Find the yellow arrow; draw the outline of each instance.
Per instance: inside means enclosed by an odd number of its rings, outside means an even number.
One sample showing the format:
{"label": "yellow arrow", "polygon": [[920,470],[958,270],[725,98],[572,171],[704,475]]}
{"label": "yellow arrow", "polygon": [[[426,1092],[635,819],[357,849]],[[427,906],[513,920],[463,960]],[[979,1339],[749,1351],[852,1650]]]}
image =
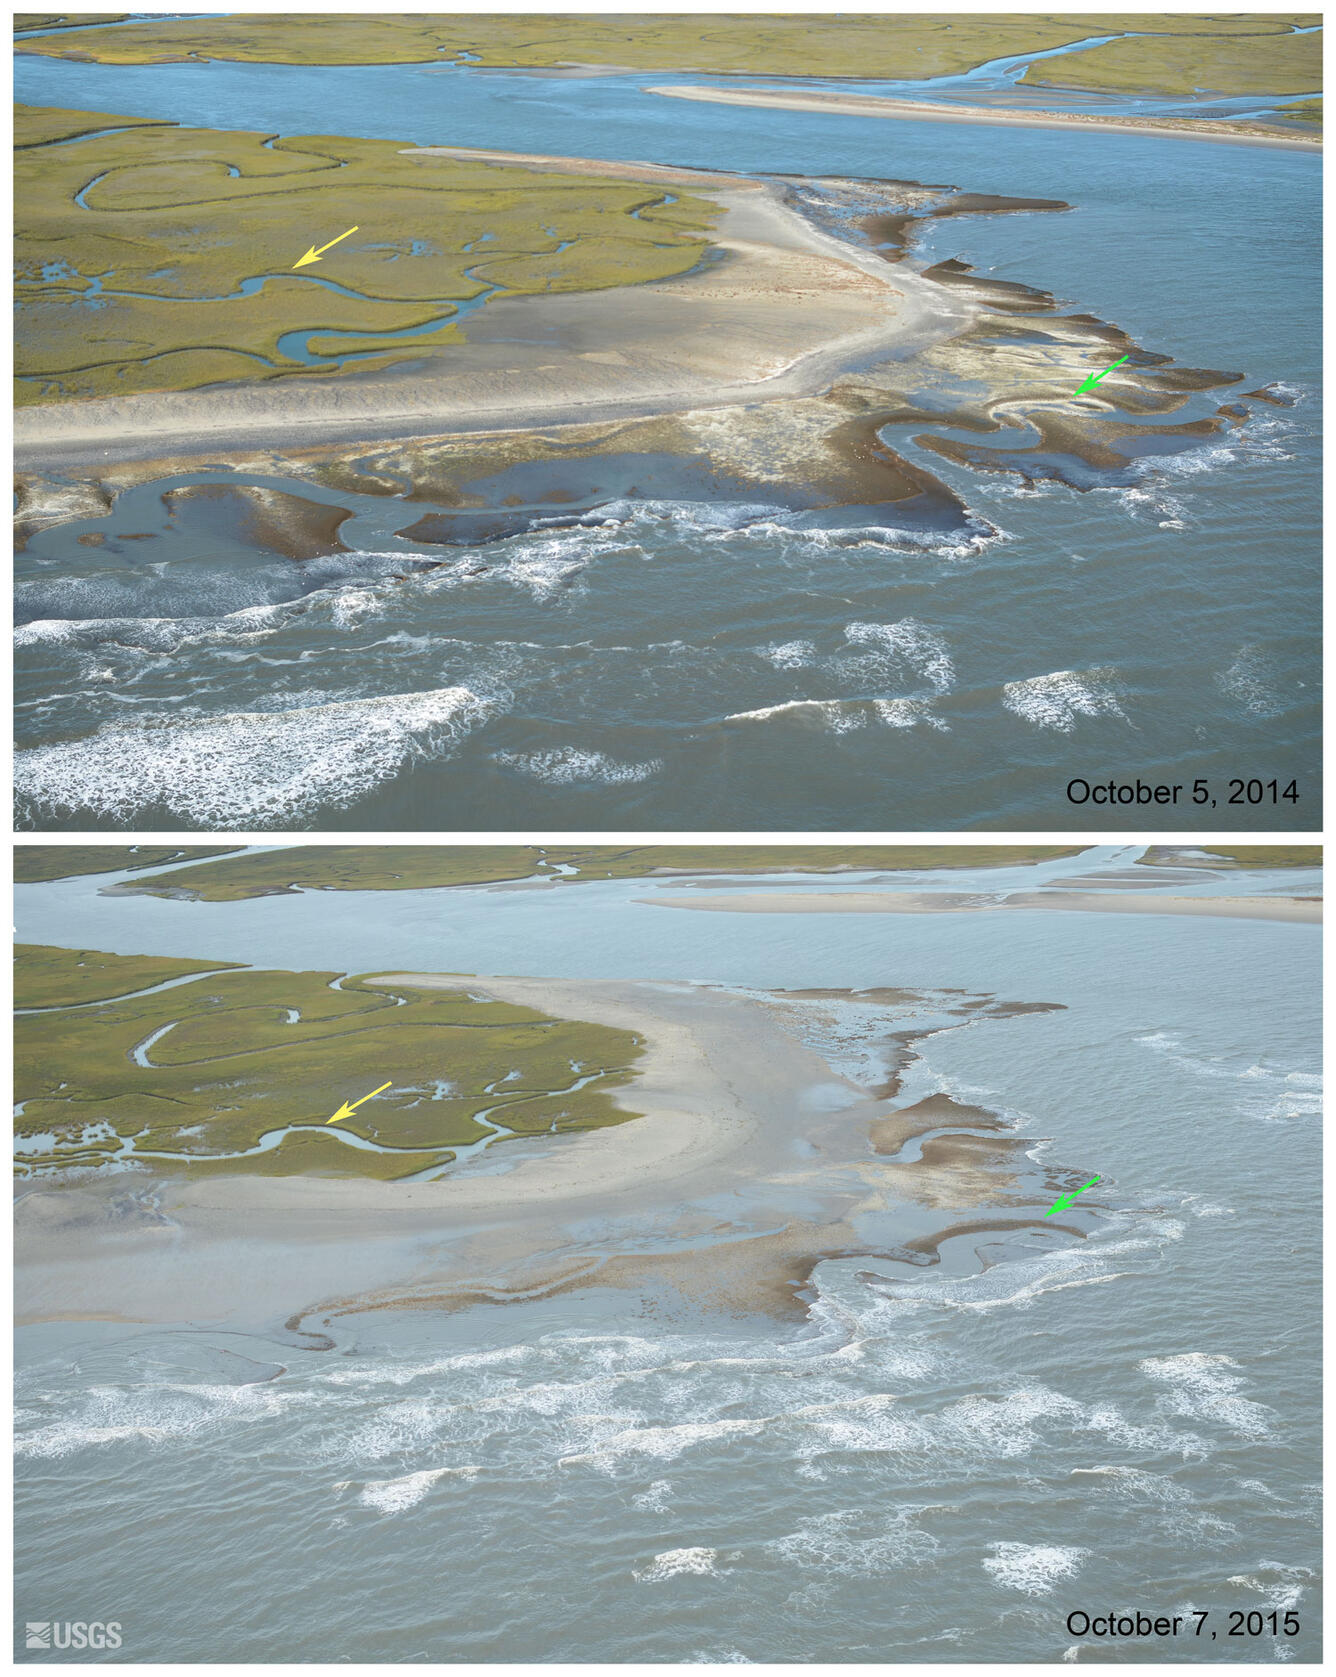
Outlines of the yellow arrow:
{"label": "yellow arrow", "polygon": [[326,1125],[332,1124],[352,1115],[353,1111],[367,1100],[391,1087],[391,1082],[388,1082],[352,1104],[344,1102],[332,1117],[326,1121]]}
{"label": "yellow arrow", "polygon": [[319,260],[323,253],[359,229],[355,226],[320,248],[312,247],[292,266],[296,269]]}

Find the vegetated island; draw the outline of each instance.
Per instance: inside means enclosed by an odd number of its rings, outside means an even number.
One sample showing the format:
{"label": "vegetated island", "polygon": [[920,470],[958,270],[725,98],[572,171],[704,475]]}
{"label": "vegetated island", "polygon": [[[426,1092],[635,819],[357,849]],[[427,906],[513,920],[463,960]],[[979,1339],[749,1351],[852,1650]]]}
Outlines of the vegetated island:
{"label": "vegetated island", "polygon": [[[566,885],[592,880],[676,875],[893,872],[1011,867],[1079,855],[1088,845],[676,845],[638,846],[296,845],[239,853],[241,847],[156,852],[137,846],[50,846],[22,844],[15,847],[15,879],[28,882],[134,869],[138,877],[113,888],[119,893],[219,902],[313,890],[412,890],[532,882]],[[1136,860],[1139,865],[1223,869],[1319,867],[1322,861],[1320,845],[1210,847],[1204,845],[1152,846]],[[229,857],[156,875],[138,870],[192,859],[191,855]]]}
{"label": "vegetated island", "polygon": [[[993,58],[1055,49],[1090,39],[1093,27],[1112,40],[1027,66],[1022,85],[1196,97],[1202,92],[1312,95],[1321,85],[1321,14],[1177,15],[1161,13],[842,15],[837,19],[801,14],[639,14],[634,18],[580,15],[342,15],[325,17],[317,31],[303,18],[280,14],[138,22],[111,30],[89,30],[20,40],[19,51],[114,64],[204,61],[316,64],[438,63],[544,71],[637,70],[890,80],[957,75]],[[15,30],[43,27],[20,15]]]}
{"label": "vegetated island", "polygon": [[231,854],[243,847],[234,845],[218,846],[71,845],[53,846],[23,845],[16,848],[13,859],[13,876],[16,883],[36,883],[97,873],[146,869]]}
{"label": "vegetated island", "polygon": [[1199,843],[1172,845],[1150,845],[1138,860],[1141,865],[1206,868],[1273,869],[1297,867],[1315,868],[1323,865],[1323,849],[1321,845],[1217,845],[1209,841]]}
{"label": "vegetated island", "polygon": [[[445,979],[446,993],[364,975],[253,970],[217,964],[19,944],[15,959],[15,1003],[15,1023],[16,1169],[24,1176],[129,1163],[165,1174],[348,1174],[391,1180],[434,1172],[464,1148],[498,1135],[559,1134],[627,1121],[638,1115],[613,1099],[631,1077],[640,1046],[630,1033],[544,1014],[481,994],[469,978]],[[381,1082],[384,1067],[394,1083],[336,1126],[326,1123],[343,1101],[358,1101]]]}
{"label": "vegetated island", "polygon": [[[148,148],[144,163],[94,178],[54,136],[117,122],[98,113],[48,112],[21,156],[19,334],[29,404],[16,415],[17,542],[56,524],[105,517],[124,488],[198,469],[202,456],[292,558],[337,550],[346,509],[296,493],[303,478],[326,491],[402,498],[414,512],[398,533],[424,549],[470,547],[542,524],[578,523],[612,502],[670,497],[784,506],[827,522],[845,509],[939,530],[969,526],[960,496],[886,441],[900,427],[929,453],[980,470],[1074,483],[1131,481],[1141,454],[1188,446],[1247,421],[1250,401],[1285,405],[1289,398],[1264,386],[1189,420],[1175,417],[1199,393],[1242,381],[1242,373],[1186,368],[1032,285],[982,278],[953,258],[918,269],[909,259],[918,227],[946,217],[1067,211],[1063,201],[998,197],[909,181],[755,180],[660,167],[331,140],[281,140],[137,124],[113,139]],[[408,197],[463,204],[448,252],[371,222],[341,250],[362,290],[351,300],[277,262],[292,202],[344,184],[341,157],[368,185],[383,162]],[[394,342],[342,313],[345,305],[421,309],[411,298],[433,287],[446,310],[491,288],[486,305],[436,328]],[[528,230],[539,215],[548,245],[476,260],[486,222],[509,215]],[[262,378],[227,378],[214,353],[231,337],[252,361]],[[146,293],[118,297],[122,254]],[[1119,362],[1091,394],[1073,394],[1088,371]],[[259,215],[273,265],[258,273],[254,216]],[[627,228],[628,260],[598,265]],[[293,479],[292,492],[245,482],[252,475]],[[522,197],[522,188],[556,181],[555,197]],[[163,148],[181,153],[163,180]],[[184,505],[206,488],[170,491]]]}
{"label": "vegetated island", "polygon": [[[544,881],[560,884],[664,874],[888,871],[1019,865],[1077,855],[1085,846],[986,845],[916,846],[846,845],[634,846],[375,846],[334,844],[287,847],[247,853],[222,866],[209,863],[124,882],[117,894],[152,895],[206,901],[228,901],[307,890],[421,889]],[[40,851],[39,859],[17,863],[26,877],[62,877],[41,870],[62,864],[49,859],[53,847],[19,846],[20,852]],[[95,847],[99,852],[97,872],[116,847]],[[106,869],[130,867],[130,862],[107,861]]]}
{"label": "vegetated island", "polygon": [[[15,119],[16,297],[22,311],[16,367],[18,404],[191,388],[241,379],[326,378],[350,355],[363,370],[384,368],[459,339],[456,318],[468,303],[494,295],[598,291],[688,272],[701,260],[717,207],[687,194],[649,191],[637,180],[470,161],[389,141],[214,131],[118,115],[17,106]],[[321,228],[335,198],[342,224],[365,230],[339,247],[337,279],[320,266],[294,273],[306,230]]]}

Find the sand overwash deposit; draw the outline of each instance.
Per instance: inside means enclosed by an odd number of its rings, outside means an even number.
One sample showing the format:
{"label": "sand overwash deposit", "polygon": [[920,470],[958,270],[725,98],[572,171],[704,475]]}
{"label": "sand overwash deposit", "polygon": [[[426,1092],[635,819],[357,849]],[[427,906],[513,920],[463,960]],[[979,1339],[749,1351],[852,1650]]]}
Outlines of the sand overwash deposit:
{"label": "sand overwash deposit", "polygon": [[[946,1262],[973,1270],[975,1236],[1042,1234],[1050,1242],[1084,1238],[1093,1205],[1072,1216],[1043,1218],[1057,1191],[1082,1177],[1061,1163],[1038,1165],[1010,1117],[954,1098],[923,1071],[916,1045],[942,1030],[987,1028],[1056,1006],[963,992],[896,989],[741,991],[692,984],[485,978],[467,980],[473,996],[630,1036],[643,1046],[633,1077],[612,1099],[638,1116],[582,1135],[512,1136],[432,1181],[310,1174],[242,1176],[207,1169],[67,1171],[35,1182],[18,1203],[26,1317],[95,1316],[142,1320],[286,1321],[309,1345],[333,1319],[377,1309],[449,1310],[591,1286],[622,1286],[655,1310],[803,1313],[807,1277],[822,1257],[867,1255],[912,1272]],[[458,975],[386,974],[374,986],[459,992]],[[68,1263],[72,1240],[97,1262]]]}
{"label": "sand overwash deposit", "polygon": [[[1064,312],[1054,295],[1018,282],[989,280],[953,258],[925,264],[912,254],[919,226],[960,216],[1066,212],[1063,201],[992,196],[907,181],[751,178],[664,167],[430,147],[416,155],[629,179],[710,199],[721,211],[706,257],[689,273],[605,291],[500,296],[453,326],[450,344],[388,367],[76,402],[42,403],[17,415],[18,537],[74,520],[88,522],[87,541],[124,491],[161,480],[175,510],[221,496],[231,517],[298,561],[339,547],[337,493],[392,497],[407,503],[398,534],[426,548],[472,546],[528,529],[599,520],[636,501],[710,500],[827,525],[856,508],[852,523],[969,530],[970,519],[957,493],[894,448],[897,434],[955,464],[1086,487],[1127,480],[1141,457],[1193,447],[1248,418],[1247,399],[1179,417],[1197,394],[1240,381],[1242,374],[1182,368],[1089,313]],[[1127,357],[1091,394],[1073,395],[1085,374]],[[325,491],[318,502],[301,495],[304,483]]]}

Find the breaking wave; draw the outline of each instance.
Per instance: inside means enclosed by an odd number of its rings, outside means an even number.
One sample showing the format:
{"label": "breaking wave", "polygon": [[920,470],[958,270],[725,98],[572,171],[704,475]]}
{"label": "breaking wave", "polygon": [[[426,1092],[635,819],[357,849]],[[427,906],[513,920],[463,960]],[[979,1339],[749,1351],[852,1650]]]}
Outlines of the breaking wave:
{"label": "breaking wave", "polygon": [[494,761],[517,770],[540,782],[555,786],[578,785],[627,785],[646,781],[664,768],[663,760],[657,759],[641,762],[619,762],[598,751],[571,746],[531,752],[498,752],[493,754]]}
{"label": "breaking wave", "polygon": [[1127,717],[1119,701],[1120,689],[1114,669],[1104,668],[1080,672],[1064,670],[1009,683],[1002,688],[1003,707],[1035,726],[1065,733],[1073,732],[1080,717],[1116,717],[1126,721]]}
{"label": "breaking wave", "polygon": [[15,754],[15,793],[36,811],[76,811],[121,818],[159,807],[193,824],[244,827],[351,804],[418,757],[438,755],[505,706],[509,696],[457,686],[425,692],[346,700],[277,712],[247,712],[183,719],[162,716],[106,726],[84,739],[37,747]]}

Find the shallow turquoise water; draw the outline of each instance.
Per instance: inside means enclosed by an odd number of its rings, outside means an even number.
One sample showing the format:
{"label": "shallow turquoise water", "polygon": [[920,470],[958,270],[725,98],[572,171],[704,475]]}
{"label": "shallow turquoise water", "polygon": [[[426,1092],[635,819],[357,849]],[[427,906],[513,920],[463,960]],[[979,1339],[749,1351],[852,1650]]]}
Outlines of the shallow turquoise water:
{"label": "shallow turquoise water", "polygon": [[[1066,1005],[1063,1012],[981,1023],[925,1043],[905,1097],[941,1090],[1003,1110],[1038,1160],[1103,1178],[1083,1243],[993,1236],[939,1272],[862,1259],[821,1263],[807,1323],[791,1329],[748,1320],[668,1328],[606,1291],[459,1315],[370,1318],[340,1328],[333,1353],[295,1351],[272,1322],[224,1335],[206,1326],[47,1325],[20,1334],[19,1617],[119,1618],[126,1660],[1057,1660],[1076,1645],[1069,1612],[1209,1613],[1216,1642],[1124,1643],[1081,1658],[1232,1662],[1319,1658],[1318,929],[1158,916],[1019,913],[923,917],[709,915],[634,904],[680,887],[636,881],[540,888],[309,895],[216,906],[97,895],[103,877],[18,890],[21,938],[259,961],[693,979],[743,986],[950,986]],[[899,887],[996,891],[1119,863],[1110,850],[1043,868],[896,877]],[[1229,1638],[1229,1612],[1295,1612],[1295,1635]],[[1262,894],[1311,891],[1312,875],[1247,876]],[[1192,875],[1180,891],[1223,887]]]}
{"label": "shallow turquoise water", "polygon": [[386,573],[441,554],[386,537],[295,586],[289,563],[217,542],[150,567],[134,543],[71,547],[75,529],[35,540],[20,569],[19,717],[21,818],[27,825],[499,829],[516,828],[1141,827],[1143,814],[1072,806],[1064,792],[1073,775],[1213,782],[1220,804],[1178,810],[1178,828],[1218,826],[1231,777],[1294,784],[1300,800],[1230,808],[1231,828],[1310,829],[1318,815],[1318,158],[1302,153],[1129,135],[986,128],[692,104],[643,93],[665,75],[560,80],[427,65],[324,68],[216,64],[122,68],[18,59],[21,99],[287,133],[356,125],[365,135],[758,171],[952,182],[967,191],[1063,198],[1075,213],[954,219],[930,230],[924,254],[961,257],[990,274],[1044,287],[1183,364],[1242,372],[1242,391],[1278,380],[1297,407],[1262,410],[1242,431],[1086,493],[1051,484],[1037,491],[921,457],[972,509],[968,526],[933,536],[874,524],[851,535],[791,528],[781,511],[663,500],[596,529],[541,530],[464,553],[462,565],[393,583]]}

